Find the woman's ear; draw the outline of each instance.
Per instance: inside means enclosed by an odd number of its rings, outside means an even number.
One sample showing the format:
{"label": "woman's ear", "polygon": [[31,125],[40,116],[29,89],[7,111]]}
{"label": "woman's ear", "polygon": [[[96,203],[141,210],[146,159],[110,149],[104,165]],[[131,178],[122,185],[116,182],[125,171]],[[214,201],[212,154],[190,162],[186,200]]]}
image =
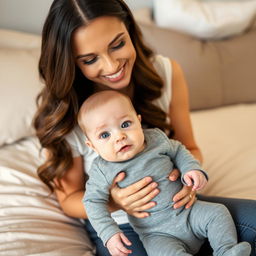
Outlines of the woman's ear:
{"label": "woman's ear", "polygon": [[142,121],[141,115],[138,114],[137,116],[139,121],[141,122],[141,119]]}

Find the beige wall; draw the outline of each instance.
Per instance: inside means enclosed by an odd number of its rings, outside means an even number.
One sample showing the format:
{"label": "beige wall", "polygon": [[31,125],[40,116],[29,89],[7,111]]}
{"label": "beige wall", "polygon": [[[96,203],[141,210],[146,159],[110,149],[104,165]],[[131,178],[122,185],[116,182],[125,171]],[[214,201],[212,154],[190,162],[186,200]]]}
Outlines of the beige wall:
{"label": "beige wall", "polygon": [[0,0],[0,27],[3,28],[12,29],[34,33],[40,33],[41,31],[42,25],[49,8],[49,7],[53,0]]}
{"label": "beige wall", "polygon": [[[44,20],[47,14],[49,8],[53,0],[0,0],[0,28],[13,29],[27,32],[40,34]],[[125,0],[132,9],[139,8],[145,6],[151,6],[151,0]]]}

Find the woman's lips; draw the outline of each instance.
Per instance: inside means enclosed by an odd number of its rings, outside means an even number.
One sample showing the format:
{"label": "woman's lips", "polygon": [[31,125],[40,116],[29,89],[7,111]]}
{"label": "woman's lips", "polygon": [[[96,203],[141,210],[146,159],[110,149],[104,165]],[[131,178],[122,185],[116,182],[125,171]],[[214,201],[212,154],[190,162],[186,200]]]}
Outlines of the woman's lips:
{"label": "woman's lips", "polygon": [[114,74],[110,75],[104,76],[104,78],[111,82],[117,82],[121,80],[121,78],[122,80],[125,74],[125,64],[119,71]]}

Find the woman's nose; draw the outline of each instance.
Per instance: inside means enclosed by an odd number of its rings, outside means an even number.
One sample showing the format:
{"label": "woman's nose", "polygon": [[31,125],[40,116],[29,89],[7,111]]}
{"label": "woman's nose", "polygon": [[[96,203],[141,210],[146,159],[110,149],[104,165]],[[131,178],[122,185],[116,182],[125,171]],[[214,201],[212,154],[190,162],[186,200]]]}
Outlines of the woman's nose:
{"label": "woman's nose", "polygon": [[117,60],[116,60],[110,56],[108,55],[109,56],[105,56],[103,57],[102,66],[103,74],[106,75],[111,75],[115,74],[118,70],[118,68],[119,64]]}

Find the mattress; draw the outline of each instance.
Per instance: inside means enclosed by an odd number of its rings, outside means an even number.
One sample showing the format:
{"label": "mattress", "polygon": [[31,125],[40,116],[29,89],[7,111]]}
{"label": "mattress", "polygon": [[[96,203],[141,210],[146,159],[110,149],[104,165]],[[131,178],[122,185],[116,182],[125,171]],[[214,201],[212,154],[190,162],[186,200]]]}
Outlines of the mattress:
{"label": "mattress", "polygon": [[39,141],[34,137],[29,137],[13,144],[7,145],[0,148],[0,247],[0,255],[8,256],[17,255],[27,255],[54,256],[61,255],[88,256],[93,255],[92,250],[93,248],[88,238],[85,230],[82,224],[79,220],[68,217],[62,212],[54,194],[50,194],[48,189],[39,179],[36,173],[37,167],[43,160],[39,152]]}
{"label": "mattress", "polygon": [[191,116],[196,140],[202,151],[204,159],[203,166],[208,173],[210,178],[208,184],[202,193],[206,195],[221,196],[233,198],[256,199],[256,189],[255,185],[256,177],[256,137],[255,133],[256,129],[256,104],[240,104],[208,110],[193,112]]}
{"label": "mattress", "polygon": [[[62,212],[54,194],[49,194],[49,190],[37,177],[36,170],[43,160],[40,151],[39,143],[36,137],[31,136],[15,143],[0,147],[0,232],[0,255],[8,256],[17,255],[48,255],[55,256],[62,255],[75,256],[82,255],[86,256],[93,255],[93,249],[83,225],[79,220],[68,217]],[[196,140],[201,148],[204,156],[204,167],[209,174],[209,184],[201,193],[208,195],[252,199],[256,199],[255,179],[256,173],[256,138],[255,134],[256,128],[256,104],[236,105],[209,110],[198,111],[192,113],[192,123],[194,128]]]}

